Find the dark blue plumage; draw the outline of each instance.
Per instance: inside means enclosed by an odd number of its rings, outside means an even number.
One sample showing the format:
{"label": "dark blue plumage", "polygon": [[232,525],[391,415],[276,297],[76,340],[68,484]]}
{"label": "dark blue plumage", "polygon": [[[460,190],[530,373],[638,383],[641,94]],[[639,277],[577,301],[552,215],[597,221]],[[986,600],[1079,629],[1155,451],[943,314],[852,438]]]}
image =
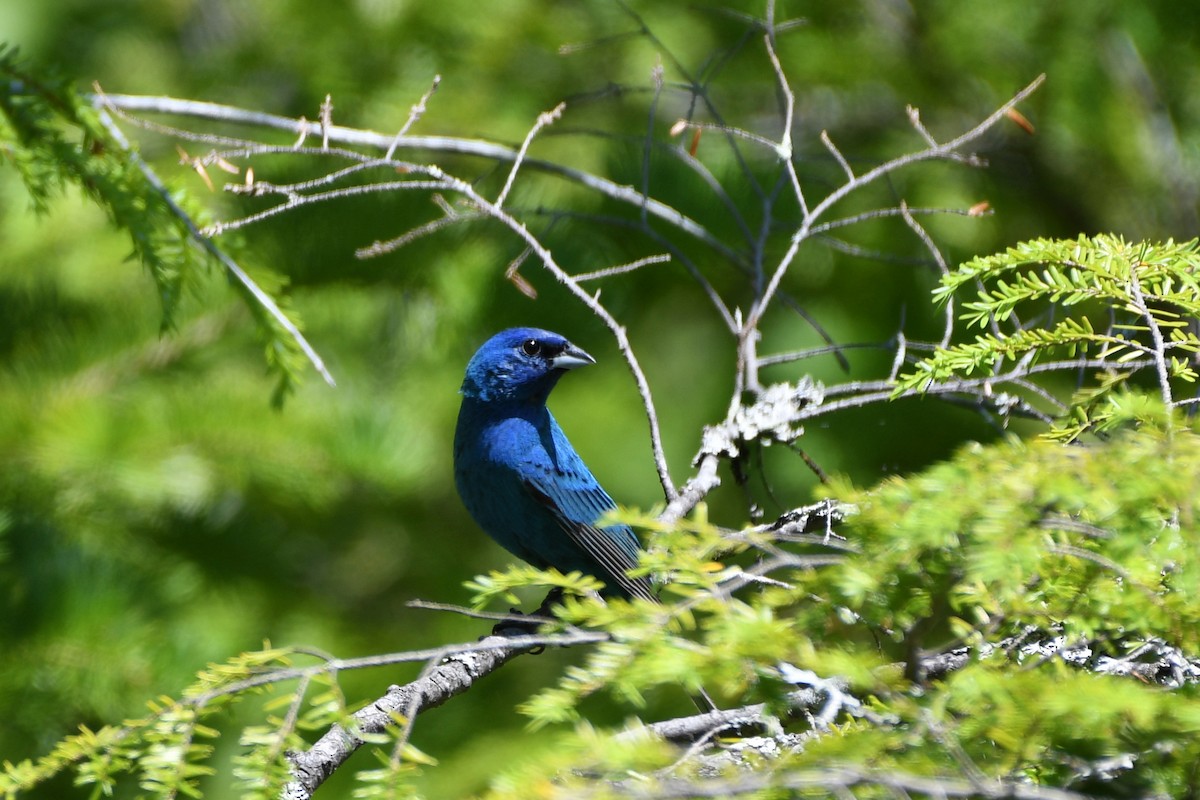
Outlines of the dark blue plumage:
{"label": "dark blue plumage", "polygon": [[616,505],[580,458],[545,405],[548,395],[565,371],[594,362],[594,358],[556,333],[532,328],[514,328],[497,333],[480,348],[468,364],[461,390],[463,397],[456,430],[454,455],[456,485],[465,506],[482,529],[511,553],[539,568],[553,567],[562,572],[579,571],[604,581],[607,594],[654,599],[648,578],[631,578],[625,573],[636,565],[640,545],[631,528],[620,524],[600,528],[594,523]]}

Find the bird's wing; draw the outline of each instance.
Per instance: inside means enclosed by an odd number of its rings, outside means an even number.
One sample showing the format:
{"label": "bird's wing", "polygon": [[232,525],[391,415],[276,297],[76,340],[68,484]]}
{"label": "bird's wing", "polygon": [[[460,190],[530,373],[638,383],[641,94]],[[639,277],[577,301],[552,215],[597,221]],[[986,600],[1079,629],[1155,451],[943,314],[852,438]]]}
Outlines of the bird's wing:
{"label": "bird's wing", "polygon": [[[630,596],[656,602],[649,577],[634,578],[626,573],[637,566],[637,555],[640,547],[631,529],[623,525],[599,528],[593,522],[616,505],[588,473],[586,477],[591,485],[577,486],[575,481],[526,479],[523,483],[533,498],[549,510],[569,538],[602,567],[612,581]],[[577,479],[584,476],[570,476]]]}

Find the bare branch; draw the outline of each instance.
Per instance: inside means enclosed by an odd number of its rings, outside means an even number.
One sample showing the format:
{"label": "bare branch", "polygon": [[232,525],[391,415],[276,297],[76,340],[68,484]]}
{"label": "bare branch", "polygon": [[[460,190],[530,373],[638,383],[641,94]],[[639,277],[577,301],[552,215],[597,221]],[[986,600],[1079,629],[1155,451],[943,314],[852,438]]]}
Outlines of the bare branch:
{"label": "bare branch", "polygon": [[324,202],[331,200],[401,190],[424,190],[428,191],[453,190],[454,186],[450,183],[438,180],[403,180],[349,186],[308,195],[290,195],[286,202],[263,211],[237,219],[211,224],[202,233],[207,236],[216,236],[261,222],[297,207]]}
{"label": "bare branch", "polygon": [[574,280],[580,283],[632,272],[652,264],[667,263],[671,261],[671,257],[665,253],[642,258],[632,262],[572,276]]}
{"label": "bare branch", "polygon": [[862,222],[883,218],[896,217],[903,218],[906,214],[911,217],[922,216],[971,216],[969,209],[946,207],[906,207],[894,206],[890,207],[873,209],[837,219],[811,227],[808,233],[810,237],[836,230],[853,226]]}
{"label": "bare branch", "polygon": [[755,329],[769,306],[800,245],[808,239],[817,220],[831,207],[852,192],[896,170],[927,160],[952,158],[958,155],[957,150],[978,138],[1004,117],[1008,110],[1026,98],[1041,85],[1045,77],[1041,75],[975,127],[948,142],[903,155],[888,161],[844,183],[824,198],[805,216],[799,229],[793,234],[790,246],[778,263],[765,289],[753,305],[746,323],[747,329]]}
{"label": "bare branch", "polygon": [[[436,166],[405,165],[409,171],[424,178],[344,187],[310,194],[289,194],[283,205],[233,221],[214,226],[213,233],[230,230],[263,220],[296,206],[368,193],[415,189],[456,192],[466,197],[484,214],[500,221],[527,244],[548,270],[609,327],[634,377],[646,411],[651,433],[651,444],[656,467],[667,501],[674,499],[676,492],[665,458],[658,421],[648,383],[630,346],[626,332],[596,298],[584,291],[578,282],[559,266],[548,249],[518,220],[502,208],[520,167],[527,162],[525,155],[529,145],[537,132],[560,116],[565,106],[561,105],[542,115],[527,136],[521,150],[510,156],[513,164],[504,187],[494,203],[481,196],[472,184],[453,177]],[[638,197],[642,209],[650,209],[654,203],[640,193],[626,191],[617,192],[627,199]],[[340,133],[330,124],[323,129],[331,138]],[[351,152],[345,156],[362,163],[370,160]],[[410,145],[417,137],[401,139],[403,145]],[[260,191],[268,191],[271,186],[257,184]],[[345,137],[361,140],[361,133]],[[582,182],[595,184],[590,175]],[[495,156],[500,154],[490,147],[486,149]],[[296,121],[287,121],[286,125],[297,125]],[[234,142],[241,148],[243,142]],[[376,134],[367,139],[374,141]]]}
{"label": "bare branch", "polygon": [[827,131],[822,130],[820,137],[822,142],[830,152],[841,167],[848,181],[854,181],[856,176],[845,158],[829,136]]}
{"label": "bare branch", "polygon": [[327,94],[320,108],[320,124],[322,136],[322,150],[328,150],[329,142],[329,130],[332,126],[332,117],[333,107],[331,95]]}
{"label": "bare branch", "polygon": [[[364,743],[364,737],[394,727],[397,714],[411,720],[420,713],[440,705],[453,697],[466,691],[478,680],[499,668],[513,658],[554,637],[511,637],[490,636],[471,648],[458,650],[443,648],[427,654],[424,660],[432,664],[437,660],[439,665],[426,669],[418,679],[403,686],[391,686],[384,696],[352,715],[352,728],[335,725],[306,751],[288,754],[295,781],[287,786],[281,796],[286,800],[308,800],[322,783]],[[563,638],[559,643],[588,643],[604,640],[604,635],[581,633]]]}
{"label": "bare branch", "polygon": [[800,208],[803,217],[807,218],[810,213],[805,195],[797,173],[793,159],[792,129],[794,121],[795,95],[788,81],[775,49],[774,39],[776,30],[773,21],[773,5],[768,7],[768,30],[764,38],[764,46],[773,69],[779,89],[783,96],[785,105],[784,124],[780,142],[775,147],[776,152],[785,165],[787,175]]}
{"label": "bare branch", "polygon": [[[949,274],[949,267],[940,251],[928,233],[916,220],[910,211],[906,202],[902,201],[900,205],[901,214],[906,224],[916,234],[932,257],[941,274],[945,276]],[[944,320],[943,335],[938,346],[945,348],[949,346],[952,337],[954,326],[954,297],[947,298],[944,304]]]}
{"label": "bare branch", "polygon": [[715,123],[710,123],[681,119],[673,125],[670,132],[673,136],[685,130],[694,130],[701,131],[708,130],[721,132],[753,143],[765,147],[777,153],[780,149],[780,144],[766,137],[738,128]]}
{"label": "bare branch", "polygon": [[378,256],[395,251],[416,240],[437,232],[452,225],[462,222],[482,218],[480,214],[455,214],[447,215],[412,229],[398,237],[385,241],[377,241],[368,246],[360,248],[355,251],[355,256],[360,259],[364,259]]}
{"label": "bare branch", "polygon": [[559,103],[555,108],[548,112],[540,114],[535,124],[528,132],[514,160],[504,186],[494,203],[495,209],[500,209],[511,189],[519,169],[524,161],[529,148],[535,136],[545,127],[558,120],[566,107],[566,103]]}
{"label": "bare branch", "polygon": [[907,340],[902,331],[897,333],[897,341],[896,352],[888,378],[888,382],[894,382],[898,376],[899,372],[903,365],[907,354]]}
{"label": "bare branch", "polygon": [[[700,241],[733,263],[744,263],[744,258],[696,221],[661,201],[644,196],[636,189],[572,167],[526,157],[522,162],[525,167],[561,176],[615,200],[641,208]],[[220,104],[171,98],[114,94],[103,96],[103,102],[116,109],[178,115],[287,131],[301,136],[300,145],[304,136],[320,131],[320,126],[303,118],[297,119],[247,110]],[[517,161],[518,151],[502,145],[480,140],[441,136],[404,136],[397,144],[397,149],[475,156],[507,163]],[[364,130],[332,125],[326,131],[330,142],[374,148],[385,153],[396,137]],[[151,125],[144,120],[129,118],[139,125]]]}
{"label": "bare branch", "polygon": [[516,286],[518,290],[531,299],[536,299],[537,295],[536,289],[526,280],[519,273],[520,268],[532,253],[532,249],[528,246],[510,262],[504,271],[504,277]]}
{"label": "bare branch", "polygon": [[668,504],[666,508],[658,517],[661,522],[671,523],[677,521],[691,512],[700,501],[721,484],[721,480],[717,473],[720,461],[716,455],[702,454],[696,463],[698,468],[694,476],[687,481],[682,490]]}
{"label": "bare branch", "polygon": [[536,625],[555,622],[554,618],[541,616],[531,613],[501,613],[481,611],[458,605],[419,600],[412,600],[404,603],[409,608],[447,612],[456,614],[475,619],[481,619],[499,622],[515,622]]}
{"label": "bare branch", "polygon": [[937,147],[938,143],[920,120],[920,113],[919,109],[910,105],[906,107],[907,115],[912,126],[930,147]]}
{"label": "bare branch", "polygon": [[[1166,357],[1167,348],[1155,314],[1148,307],[1137,272],[1139,266],[1135,263],[1130,270],[1130,289],[1134,302],[1134,308],[1145,320],[1154,345],[1152,351],[1162,399],[1165,406],[1169,409],[1174,405],[1169,370]],[[1170,429],[1171,419],[1168,415],[1166,423]]]}
{"label": "bare branch", "polygon": [[890,343],[866,343],[832,344],[795,351],[780,353],[758,357],[758,367],[763,367],[788,363],[804,360],[823,355],[839,353],[843,351],[857,349],[880,349],[888,347]]}

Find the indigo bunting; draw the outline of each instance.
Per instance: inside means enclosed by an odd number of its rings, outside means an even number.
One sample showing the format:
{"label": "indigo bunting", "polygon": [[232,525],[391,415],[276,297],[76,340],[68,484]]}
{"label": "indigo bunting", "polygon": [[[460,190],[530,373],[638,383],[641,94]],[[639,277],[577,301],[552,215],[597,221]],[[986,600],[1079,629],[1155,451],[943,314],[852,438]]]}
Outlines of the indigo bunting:
{"label": "indigo bunting", "polygon": [[581,459],[545,405],[549,393],[566,371],[596,362],[590,355],[557,333],[531,328],[514,328],[500,332],[484,343],[470,360],[461,389],[463,397],[455,434],[454,457],[456,486],[465,506],[480,527],[512,554],[541,569],[552,567],[564,573],[575,571],[594,576],[605,584],[604,594],[655,600],[648,577],[630,578],[626,572],[636,566],[640,547],[634,532],[626,525],[597,526],[597,519],[617,506]]}

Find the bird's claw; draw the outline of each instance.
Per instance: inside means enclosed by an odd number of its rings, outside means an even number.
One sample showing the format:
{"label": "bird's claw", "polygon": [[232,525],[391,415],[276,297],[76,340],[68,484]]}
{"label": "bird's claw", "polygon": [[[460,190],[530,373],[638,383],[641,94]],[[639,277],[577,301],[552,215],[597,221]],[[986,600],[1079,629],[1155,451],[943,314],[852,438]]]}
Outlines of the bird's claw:
{"label": "bird's claw", "polygon": [[495,636],[509,637],[536,634],[540,623],[534,619],[529,618],[517,608],[510,608],[509,616],[496,623],[493,627],[491,634]]}
{"label": "bird's claw", "polygon": [[564,593],[562,587],[553,587],[542,602],[538,609],[534,612],[536,616],[543,617],[553,617],[553,607],[562,604]]}

